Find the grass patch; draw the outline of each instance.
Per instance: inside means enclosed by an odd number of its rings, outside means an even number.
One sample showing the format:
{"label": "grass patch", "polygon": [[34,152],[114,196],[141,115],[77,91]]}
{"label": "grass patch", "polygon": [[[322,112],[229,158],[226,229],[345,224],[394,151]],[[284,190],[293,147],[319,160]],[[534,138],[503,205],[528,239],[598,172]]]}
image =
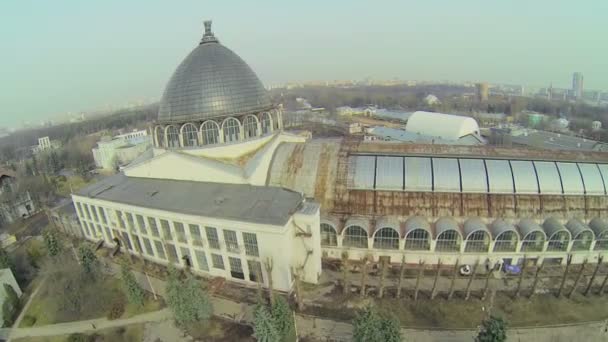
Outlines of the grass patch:
{"label": "grass patch", "polygon": [[[108,299],[101,301],[101,305],[87,306],[78,316],[62,317],[57,314],[59,307],[58,297],[49,296],[46,290],[48,283],[44,284],[28,308],[26,315],[33,317],[35,320],[34,326],[40,326],[64,322],[83,320],[106,317],[111,308],[112,303],[116,300],[120,299],[127,303],[122,287],[122,283],[120,279],[113,277],[105,277],[100,280],[103,292],[97,294],[98,298]],[[155,302],[151,294],[146,294],[146,298],[143,306],[141,307],[130,304],[126,304],[124,312],[119,318],[127,318],[144,313],[159,310],[164,307],[164,302],[160,299]],[[26,327],[25,322],[21,321],[20,327]]]}
{"label": "grass patch", "polygon": [[[82,334],[85,336],[91,341],[100,342],[102,341],[107,342],[123,342],[142,341],[144,334],[144,324],[135,324],[116,328],[111,328],[100,330],[92,334]],[[32,337],[16,339],[15,342],[69,342],[69,335],[58,335],[60,336],[42,337]]]}

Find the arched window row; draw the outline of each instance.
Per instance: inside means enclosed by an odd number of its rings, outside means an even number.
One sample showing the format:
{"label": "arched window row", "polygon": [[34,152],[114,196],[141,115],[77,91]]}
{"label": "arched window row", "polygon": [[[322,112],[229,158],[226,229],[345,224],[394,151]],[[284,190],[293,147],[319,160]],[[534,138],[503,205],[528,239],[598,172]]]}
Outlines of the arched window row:
{"label": "arched window row", "polygon": [[281,129],[280,125],[281,115],[279,111],[271,111],[269,112],[263,112],[258,115],[248,115],[240,118],[228,117],[222,121],[208,120],[198,124],[193,123],[177,124],[171,124],[164,126],[155,126],[153,130],[155,146],[163,148],[190,148],[225,143],[231,143],[253,139],[270,134],[277,130]]}
{"label": "arched window row", "polygon": [[384,250],[409,250],[474,253],[507,252],[579,251],[589,251],[593,245],[595,250],[608,250],[608,222],[601,225],[595,219],[595,225],[590,223],[591,228],[581,222],[582,227],[575,235],[570,231],[571,223],[558,226],[555,220],[548,220],[541,225],[531,225],[523,220],[519,225],[494,225],[491,230],[485,226],[478,225],[464,233],[466,229],[460,228],[455,220],[443,218],[436,222],[435,229],[418,228],[402,231],[397,225],[379,226],[374,230],[364,223],[348,224],[340,231],[334,223],[325,222],[321,224],[321,245],[325,247],[341,247],[370,248]]}

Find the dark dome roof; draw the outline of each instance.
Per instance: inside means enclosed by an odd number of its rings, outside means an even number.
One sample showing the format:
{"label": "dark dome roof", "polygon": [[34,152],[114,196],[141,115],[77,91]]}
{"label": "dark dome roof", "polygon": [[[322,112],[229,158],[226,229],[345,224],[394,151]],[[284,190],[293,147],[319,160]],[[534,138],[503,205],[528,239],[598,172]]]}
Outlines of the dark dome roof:
{"label": "dark dome roof", "polygon": [[211,31],[210,22],[205,22],[205,34],[199,46],[192,51],[176,69],[167,86],[161,100],[158,118],[159,122],[180,122],[204,120],[210,118],[228,116],[258,112],[272,108],[269,96],[263,85],[251,68],[234,52],[220,44]]}

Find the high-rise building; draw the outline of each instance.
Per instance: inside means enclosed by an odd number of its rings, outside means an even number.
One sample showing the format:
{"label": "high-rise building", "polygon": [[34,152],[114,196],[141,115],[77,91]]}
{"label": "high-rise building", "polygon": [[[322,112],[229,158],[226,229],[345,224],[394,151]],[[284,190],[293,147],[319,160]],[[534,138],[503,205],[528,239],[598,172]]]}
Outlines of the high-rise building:
{"label": "high-rise building", "polygon": [[482,82],[476,84],[477,92],[477,99],[480,101],[487,101],[488,99],[488,93],[489,87],[488,83],[484,82]]}
{"label": "high-rise building", "polygon": [[583,92],[583,83],[584,81],[583,74],[579,72],[575,72],[574,74],[573,72],[572,88],[573,96],[578,99],[582,98]]}

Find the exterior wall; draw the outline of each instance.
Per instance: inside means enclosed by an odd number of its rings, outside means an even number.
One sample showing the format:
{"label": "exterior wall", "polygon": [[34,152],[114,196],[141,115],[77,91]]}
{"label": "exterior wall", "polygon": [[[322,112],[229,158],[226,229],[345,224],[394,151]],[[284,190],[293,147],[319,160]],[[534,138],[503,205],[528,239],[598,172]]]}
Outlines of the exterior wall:
{"label": "exterior wall", "polygon": [[[141,131],[139,132],[134,132],[129,135],[115,137],[113,140],[107,141],[101,141],[98,143],[98,147],[92,150],[96,166],[100,168],[109,169],[113,169],[115,166],[115,161],[121,164],[126,164],[132,161],[147,149],[151,144],[151,138],[147,136],[147,131]],[[141,135],[134,135],[136,134],[143,134]]]}
{"label": "exterior wall", "polygon": [[[296,244],[294,219],[283,226],[274,226],[189,215],[126,205],[72,195],[86,239],[94,241],[104,240],[109,246],[115,246],[117,234],[128,244],[124,238],[128,237],[131,245],[129,252],[162,264],[168,263],[170,246],[175,246],[177,258],[171,261],[180,267],[186,267],[183,255],[186,251],[190,256],[192,270],[200,274],[213,277],[218,276],[234,281],[253,285],[257,283],[251,277],[258,273],[250,269],[248,261],[261,263],[264,285],[268,287],[268,275],[262,263],[272,260],[272,276],[274,288],[281,291],[290,291],[292,283],[292,268],[300,262],[293,248]],[[231,274],[229,257],[240,260],[245,279],[236,278]],[[255,234],[259,251],[256,256],[246,245],[244,232]],[[216,228],[219,238],[216,245],[207,238],[206,231],[207,227]],[[235,231],[237,238],[237,247],[227,242],[224,234],[225,230]],[[319,220],[317,211],[316,215],[303,215],[295,220],[314,224]],[[198,226],[202,237],[198,245],[190,230],[189,224]],[[320,252],[314,254],[319,260],[310,262],[311,273],[320,272]],[[214,267],[212,259],[214,254],[222,258],[225,269]],[[170,226],[171,238],[164,236],[161,220],[166,220]],[[179,240],[175,223],[183,223],[185,232],[184,238]],[[150,225],[149,219],[156,223],[159,235],[155,235]],[[104,210],[108,221],[104,224],[98,209]],[[141,226],[136,215],[141,215],[144,220],[144,227]],[[93,205],[98,212],[97,219],[90,211]],[[197,258],[196,251],[206,259],[206,264]],[[152,245],[152,254],[147,249],[145,239]],[[127,213],[133,215],[133,224],[129,223]],[[120,223],[117,212],[121,212],[124,224]],[[316,277],[308,276],[306,278],[316,281]],[[137,247],[136,241],[140,241],[141,249]],[[312,231],[318,231],[318,227],[313,227]],[[165,256],[158,250],[159,245]],[[318,270],[312,267],[318,265]],[[88,208],[89,214],[85,213]]]}
{"label": "exterior wall", "polygon": [[[292,250],[294,263],[296,268],[302,267],[301,276],[301,280],[308,283],[317,283],[322,271],[322,267],[321,263],[322,255],[320,240],[320,219],[318,208],[315,215],[303,215],[298,213],[294,214],[293,223],[296,228],[294,234],[295,236],[292,243]],[[310,234],[310,236],[304,235],[304,233]]]}
{"label": "exterior wall", "polygon": [[2,177],[0,180],[0,196],[7,196],[8,200],[2,202],[3,198],[0,198],[0,225],[5,224],[10,224],[20,218],[25,218],[29,217],[36,212],[36,209],[29,193],[30,192],[25,192],[14,194],[17,190],[13,178],[7,177]]}

